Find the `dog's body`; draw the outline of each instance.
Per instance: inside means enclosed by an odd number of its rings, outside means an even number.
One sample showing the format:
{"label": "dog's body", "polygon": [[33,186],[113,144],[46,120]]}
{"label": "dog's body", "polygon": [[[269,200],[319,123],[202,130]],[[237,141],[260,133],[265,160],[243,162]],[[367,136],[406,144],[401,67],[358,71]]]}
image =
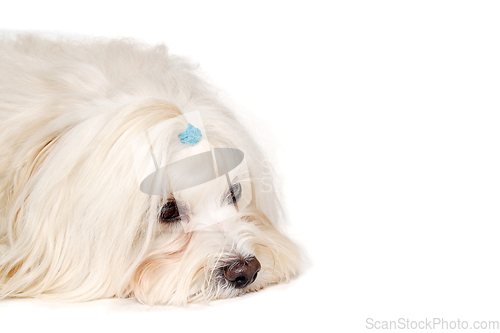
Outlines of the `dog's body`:
{"label": "dog's body", "polygon": [[[299,256],[295,245],[277,229],[282,214],[273,184],[269,183],[269,168],[261,151],[234,116],[219,102],[210,87],[194,74],[193,67],[181,59],[168,55],[164,47],[149,48],[125,41],[57,42],[29,36],[0,40],[0,297],[39,297],[49,299],[79,301],[113,297],[135,297],[146,304],[176,304],[235,296],[286,280],[298,272]],[[231,148],[243,152],[248,171],[240,166],[212,180],[157,195],[141,191],[138,165],[147,164],[147,157],[137,153],[133,148],[139,137],[155,126],[159,131],[151,144],[151,156],[160,167],[221,148]],[[204,127],[202,142],[190,145],[181,144],[179,136],[189,124],[183,116],[198,110]],[[187,179],[196,177],[187,163],[182,175],[167,175]]]}

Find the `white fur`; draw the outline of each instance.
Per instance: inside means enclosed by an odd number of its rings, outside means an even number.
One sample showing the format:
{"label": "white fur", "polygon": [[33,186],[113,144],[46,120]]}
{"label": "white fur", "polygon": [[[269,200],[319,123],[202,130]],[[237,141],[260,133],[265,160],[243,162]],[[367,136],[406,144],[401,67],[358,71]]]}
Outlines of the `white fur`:
{"label": "white fur", "polygon": [[[69,40],[50,41],[33,36],[0,39],[0,297],[38,297],[46,299],[81,301],[113,297],[135,297],[146,304],[177,304],[235,296],[286,280],[298,272],[299,256],[295,245],[276,228],[284,217],[273,184],[263,182],[269,171],[264,155],[232,113],[218,101],[213,90],[195,74],[194,67],[184,60],[167,54],[165,46],[149,47],[125,40],[98,40],[74,42]],[[201,110],[210,147],[233,147],[244,151],[249,171],[245,176],[251,184],[252,200],[250,205],[221,222],[203,229],[185,232],[180,225],[166,225],[158,222],[158,215],[165,197],[142,194],[136,179],[132,149],[133,140],[148,128],[193,110]],[[221,213],[226,207],[219,200],[226,190],[221,182],[215,181],[185,191],[176,199],[188,208],[190,221],[202,220]],[[256,256],[263,267],[256,281],[243,289],[235,289],[223,283],[219,268],[231,259]],[[195,153],[197,148],[182,145],[177,137],[185,128],[183,123],[176,123],[165,129],[163,140],[165,147],[164,154],[176,158]]]}

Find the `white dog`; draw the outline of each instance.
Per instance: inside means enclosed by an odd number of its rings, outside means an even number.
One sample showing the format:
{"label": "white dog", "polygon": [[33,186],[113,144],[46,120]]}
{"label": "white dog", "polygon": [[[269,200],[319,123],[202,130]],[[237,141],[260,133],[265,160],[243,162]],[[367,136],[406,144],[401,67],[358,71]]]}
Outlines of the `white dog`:
{"label": "white dog", "polygon": [[45,299],[80,301],[114,297],[134,297],[146,304],[180,304],[236,296],[287,280],[298,273],[300,258],[296,245],[276,229],[283,217],[274,184],[269,182],[271,170],[262,153],[234,115],[219,102],[213,90],[195,74],[194,67],[184,60],[168,54],[165,46],[149,47],[128,41],[53,41],[32,36],[1,38],[0,47],[0,297],[37,297]]}

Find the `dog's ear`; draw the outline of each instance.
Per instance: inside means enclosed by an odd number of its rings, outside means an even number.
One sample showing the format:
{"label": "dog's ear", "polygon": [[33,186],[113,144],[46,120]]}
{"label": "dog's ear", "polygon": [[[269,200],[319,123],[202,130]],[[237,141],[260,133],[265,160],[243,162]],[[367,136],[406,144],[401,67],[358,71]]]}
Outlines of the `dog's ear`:
{"label": "dog's ear", "polygon": [[[11,149],[11,155],[1,154],[1,163],[6,163],[11,165],[8,169],[1,168],[7,173],[0,174],[0,210],[6,217],[6,221],[0,228],[0,246],[9,239],[11,241],[15,241],[23,232],[22,223],[18,222],[23,219],[24,209],[24,202],[29,196],[29,191],[27,188],[30,180],[39,170],[44,161],[47,159],[60,137],[58,133],[47,135],[29,150],[23,152],[22,148],[17,150]],[[0,295],[2,292],[2,281],[5,289],[5,282],[15,275],[22,266],[23,259],[16,258],[5,255],[0,263]]]}
{"label": "dog's ear", "polygon": [[12,157],[12,167],[8,169],[11,174],[4,178],[11,182],[2,184],[3,189],[0,190],[6,198],[1,198],[3,205],[6,210],[8,218],[13,224],[18,217],[19,213],[22,206],[21,202],[24,201],[23,197],[27,196],[26,189],[29,182],[30,178],[34,176],[39,170],[41,166],[50,154],[60,137],[60,133],[51,133],[33,145],[29,151],[18,151],[16,155]]}
{"label": "dog's ear", "polygon": [[[26,157],[26,160],[23,166],[19,170],[16,179],[17,179],[16,184],[17,190],[22,189],[26,184],[31,176],[35,174],[46,159],[52,150],[59,138],[58,134],[53,136],[47,137],[30,151]],[[16,189],[13,190],[16,192]]]}

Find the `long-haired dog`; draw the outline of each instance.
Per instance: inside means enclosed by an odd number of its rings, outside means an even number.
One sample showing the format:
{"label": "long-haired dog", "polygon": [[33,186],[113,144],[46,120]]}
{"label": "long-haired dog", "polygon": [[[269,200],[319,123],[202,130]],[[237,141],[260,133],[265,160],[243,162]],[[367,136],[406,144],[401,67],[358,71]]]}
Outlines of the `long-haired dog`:
{"label": "long-haired dog", "polygon": [[81,301],[115,297],[134,297],[146,304],[180,304],[236,296],[287,280],[298,273],[300,258],[296,245],[278,230],[283,214],[273,181],[273,171],[262,152],[235,116],[218,100],[216,92],[196,74],[196,68],[183,59],[169,55],[164,46],[150,47],[127,41],[86,40],[77,42],[65,39],[49,40],[30,35],[0,39],[0,298],[29,297],[67,301]]}

